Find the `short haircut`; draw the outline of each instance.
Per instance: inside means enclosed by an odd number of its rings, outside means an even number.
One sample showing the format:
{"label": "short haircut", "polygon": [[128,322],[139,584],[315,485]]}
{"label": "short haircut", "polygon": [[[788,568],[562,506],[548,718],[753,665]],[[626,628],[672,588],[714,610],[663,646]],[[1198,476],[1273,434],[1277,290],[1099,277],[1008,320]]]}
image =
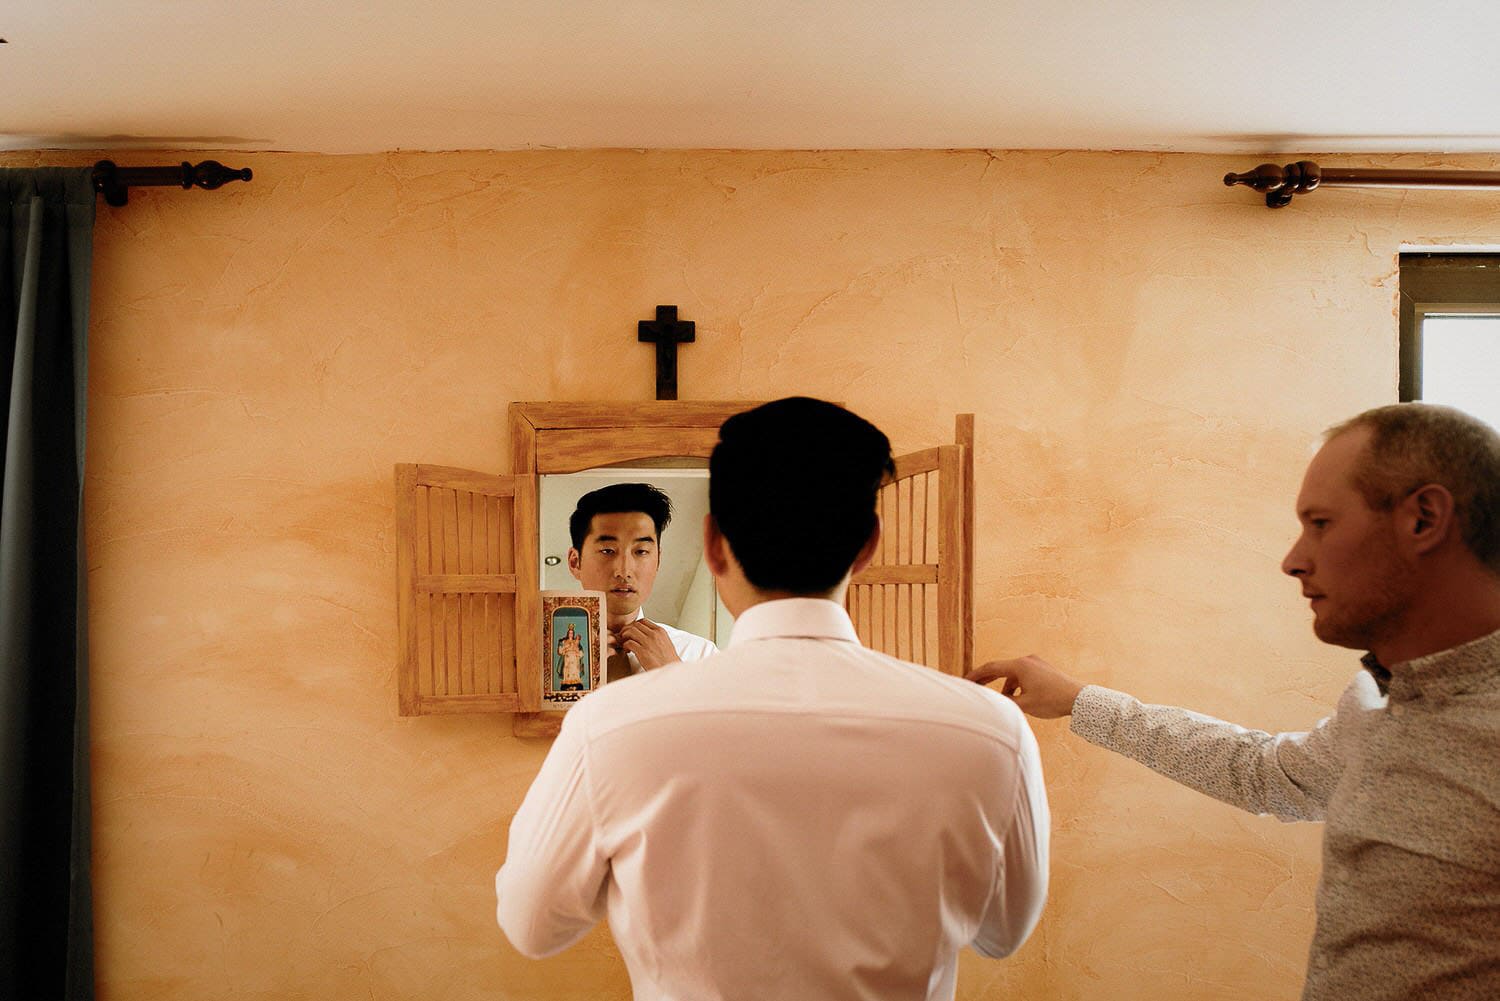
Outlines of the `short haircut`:
{"label": "short haircut", "polygon": [[807,595],[829,592],[845,576],[877,525],[876,500],[884,478],[895,473],[888,438],[877,427],[840,406],[806,397],[793,397],[772,402],[728,418],[710,457],[709,507],[718,529],[727,540],[749,583],[759,589]]}
{"label": "short haircut", "polygon": [[1372,437],[1352,474],[1354,484],[1372,510],[1389,511],[1410,494],[1429,483],[1444,486],[1454,498],[1455,517],[1466,547],[1493,572],[1500,575],[1500,434],[1484,422],[1452,407],[1413,402],[1390,405],[1369,410],[1329,429],[1326,435],[1329,439],[1360,428],[1369,428]]}
{"label": "short haircut", "polygon": [[622,483],[606,486],[581,496],[568,522],[573,549],[581,550],[588,535],[595,515],[615,513],[644,513],[652,519],[658,544],[671,519],[672,509],[670,498],[662,490],[648,483]]}

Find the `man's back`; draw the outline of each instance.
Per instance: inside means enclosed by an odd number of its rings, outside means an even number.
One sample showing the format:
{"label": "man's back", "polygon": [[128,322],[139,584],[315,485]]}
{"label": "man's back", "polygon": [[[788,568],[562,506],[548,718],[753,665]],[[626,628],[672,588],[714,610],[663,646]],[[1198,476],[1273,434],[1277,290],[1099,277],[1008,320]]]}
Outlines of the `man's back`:
{"label": "man's back", "polygon": [[[639,998],[951,998],[959,948],[971,943],[986,955],[1006,955],[1030,933],[1045,899],[1049,823],[1034,741],[1018,710],[994,693],[861,648],[842,609],[827,600],[795,599],[759,604],[742,615],[729,650],[701,663],[662,669],[592,695],[573,710],[560,740],[572,765],[538,777],[538,786],[572,789],[567,807],[518,813],[506,866],[497,878],[501,922],[519,947],[547,953],[568,944],[599,915],[589,887],[607,886],[608,916]],[[577,881],[573,912],[550,910],[554,928],[513,929],[506,916],[537,913],[530,894],[557,892],[548,880]],[[566,828],[584,828],[587,838],[560,834]],[[550,868],[535,860],[551,848]]]}

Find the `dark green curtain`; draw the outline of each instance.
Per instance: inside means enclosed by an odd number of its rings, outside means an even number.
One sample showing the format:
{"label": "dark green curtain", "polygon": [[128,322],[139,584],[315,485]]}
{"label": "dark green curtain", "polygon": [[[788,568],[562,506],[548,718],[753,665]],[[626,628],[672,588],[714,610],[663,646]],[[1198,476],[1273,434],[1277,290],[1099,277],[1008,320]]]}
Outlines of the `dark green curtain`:
{"label": "dark green curtain", "polygon": [[0,413],[6,417],[0,509],[0,852],[0,998],[45,1001],[93,998],[86,594],[81,521],[86,389],[86,339],[95,201],[90,168],[0,169],[6,215],[0,234],[0,371]]}

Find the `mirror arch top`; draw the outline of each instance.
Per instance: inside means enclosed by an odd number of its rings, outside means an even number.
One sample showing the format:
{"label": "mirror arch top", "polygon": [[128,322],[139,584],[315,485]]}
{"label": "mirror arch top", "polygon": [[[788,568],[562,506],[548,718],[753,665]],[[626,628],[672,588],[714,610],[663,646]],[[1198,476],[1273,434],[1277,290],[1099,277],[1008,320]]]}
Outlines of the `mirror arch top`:
{"label": "mirror arch top", "polygon": [[599,466],[683,456],[707,459],[717,439],[719,426],[732,415],[759,405],[760,401],[657,401],[649,402],[516,402],[509,407],[512,472],[540,474],[574,472]]}

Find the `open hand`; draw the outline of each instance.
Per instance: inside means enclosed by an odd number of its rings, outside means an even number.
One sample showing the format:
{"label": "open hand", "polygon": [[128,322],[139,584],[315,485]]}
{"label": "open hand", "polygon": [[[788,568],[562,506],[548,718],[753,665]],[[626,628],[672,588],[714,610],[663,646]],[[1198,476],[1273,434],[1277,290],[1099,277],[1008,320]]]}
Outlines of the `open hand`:
{"label": "open hand", "polygon": [[982,685],[987,685],[1000,678],[1005,678],[1000,690],[1027,714],[1041,718],[1055,718],[1071,714],[1073,705],[1083,685],[1039,657],[1030,655],[1019,658],[987,662],[966,675],[968,679]]}

